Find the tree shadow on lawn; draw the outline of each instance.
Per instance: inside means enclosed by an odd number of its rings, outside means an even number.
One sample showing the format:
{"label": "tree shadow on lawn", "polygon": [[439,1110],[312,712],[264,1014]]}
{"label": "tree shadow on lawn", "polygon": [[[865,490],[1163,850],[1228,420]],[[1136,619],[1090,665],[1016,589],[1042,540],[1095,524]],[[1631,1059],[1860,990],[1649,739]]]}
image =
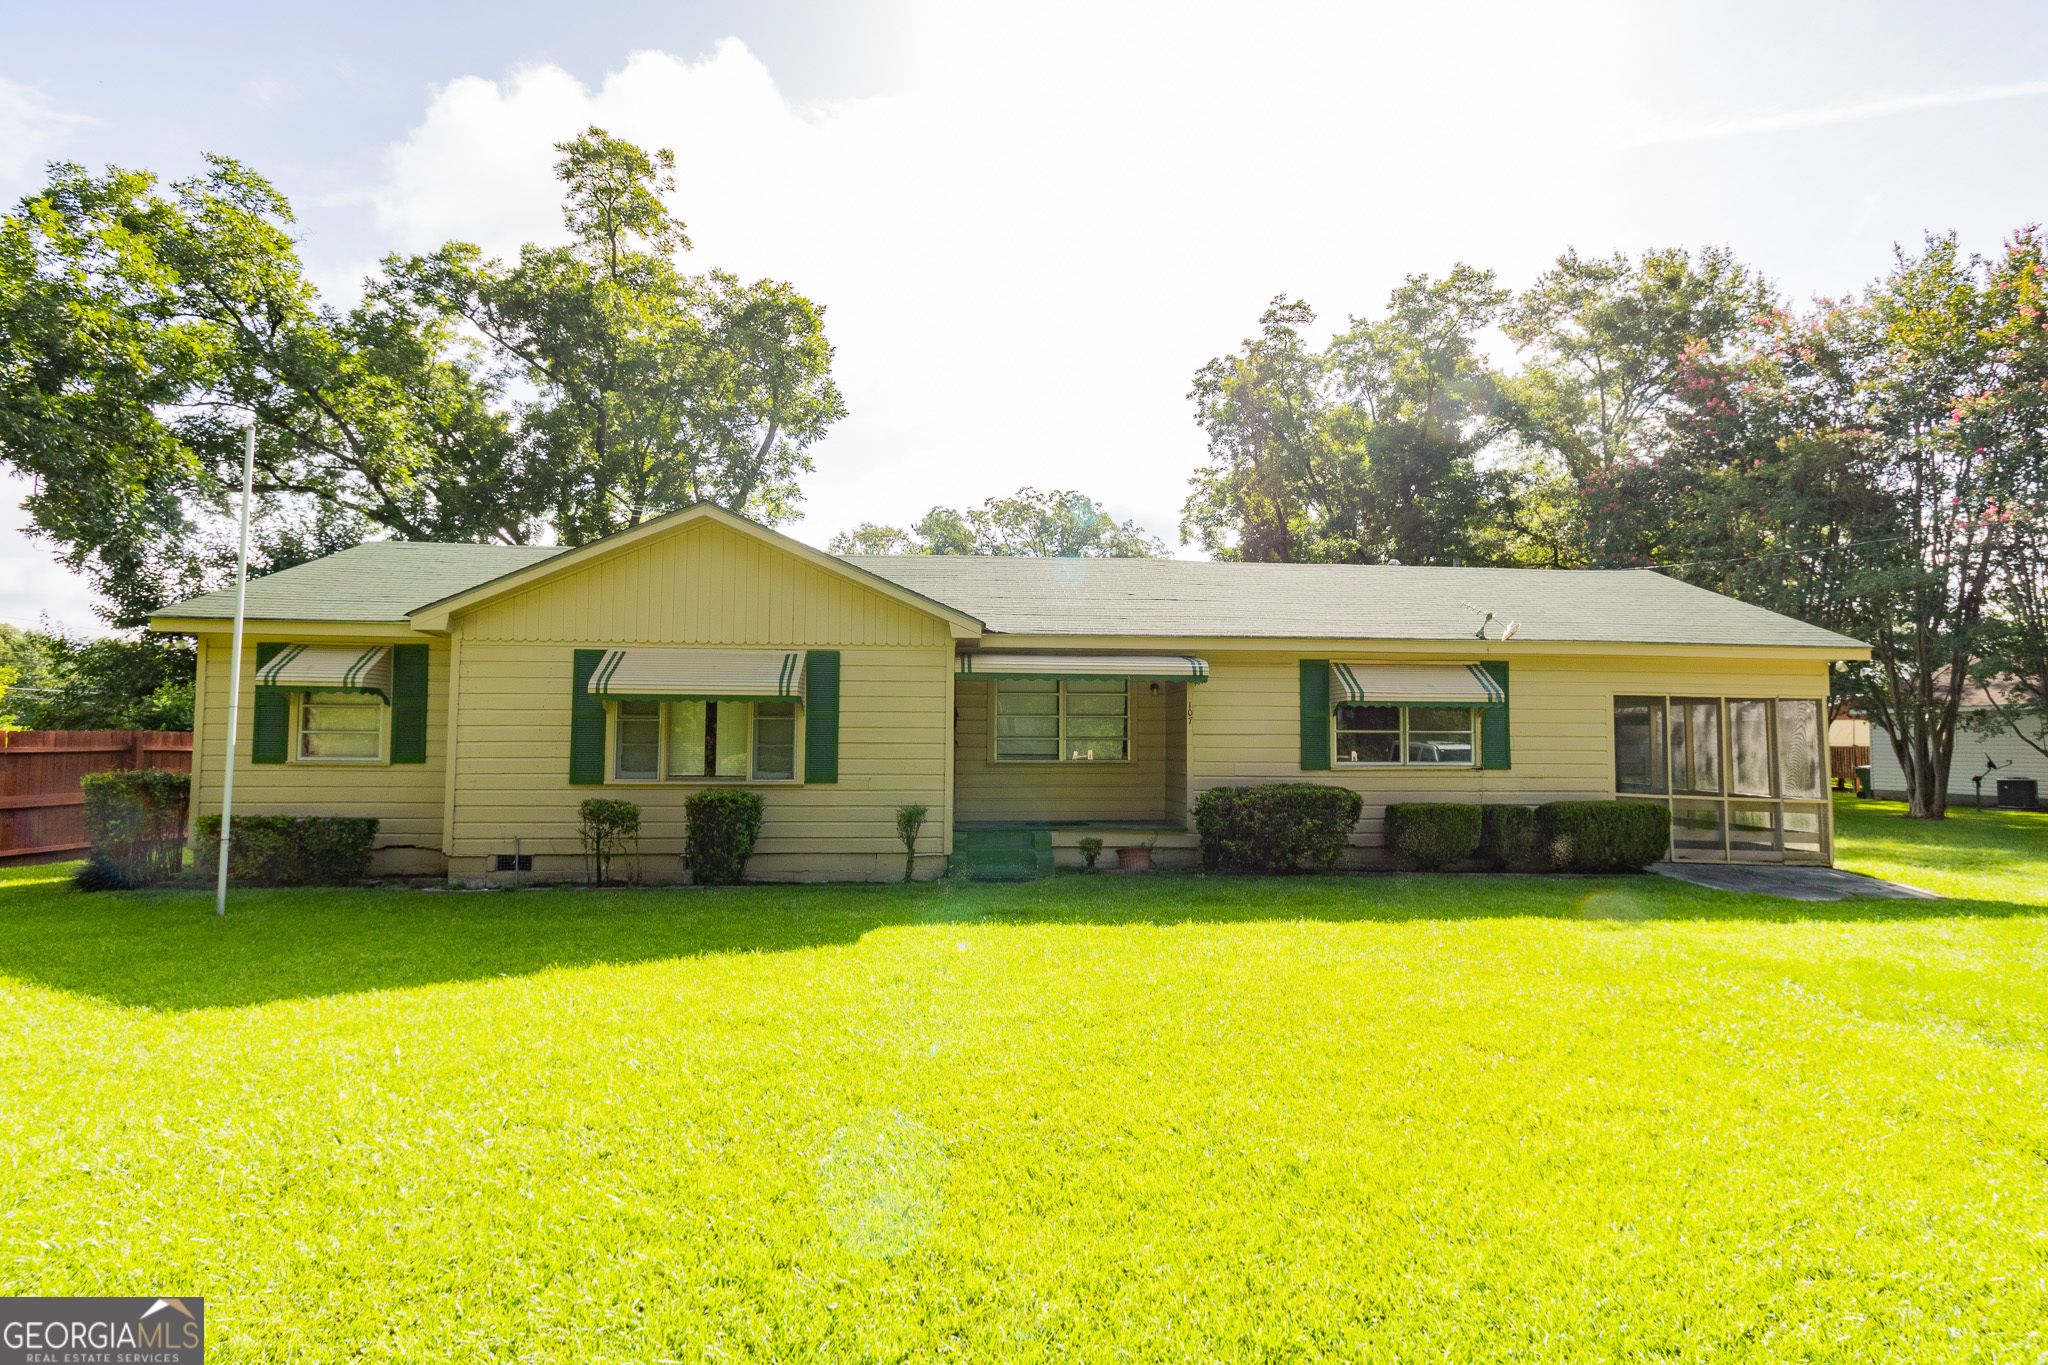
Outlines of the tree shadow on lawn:
{"label": "tree shadow on lawn", "polygon": [[250,890],[231,893],[229,917],[216,919],[211,895],[194,891],[77,894],[63,878],[69,867],[0,869],[0,975],[143,1009],[175,1010],[226,1007],[715,954],[761,953],[848,946],[877,930],[945,925],[1170,926],[1302,921],[1363,924],[1528,918],[1639,921],[1872,922],[2042,915],[2042,908],[2001,902],[1868,900],[1809,904],[1715,891],[1654,876],[1612,879],[1399,875],[1263,878],[1181,875],[1129,877],[1071,875],[1019,884],[821,885],[593,892],[574,890],[457,894],[351,889]]}

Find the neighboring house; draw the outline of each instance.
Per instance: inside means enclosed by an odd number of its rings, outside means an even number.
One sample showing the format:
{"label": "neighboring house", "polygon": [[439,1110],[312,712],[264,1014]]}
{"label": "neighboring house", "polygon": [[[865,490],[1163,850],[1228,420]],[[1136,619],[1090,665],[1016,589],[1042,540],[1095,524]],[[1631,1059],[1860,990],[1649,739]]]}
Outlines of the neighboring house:
{"label": "neighboring house", "polygon": [[[2048,797],[2048,757],[2008,728],[1991,733],[1985,723],[1997,714],[1983,685],[1969,681],[1961,698],[1948,784],[1950,804],[1975,803],[1978,789],[1971,779],[1981,773],[1984,805],[1995,805],[1998,779],[2034,778],[2042,795]],[[1872,742],[1870,759],[1872,789],[1879,799],[1901,801],[1908,799],[1904,774],[1888,733],[1879,729]],[[2010,684],[2001,684],[2000,700],[2010,704]],[[2035,738],[2048,743],[2048,738],[2037,732]]]}
{"label": "neighboring house", "polygon": [[[935,876],[947,862],[1026,872],[1076,861],[1078,840],[1153,844],[1160,865],[1193,864],[1192,804],[1211,786],[1289,781],[1341,784],[1366,797],[1349,865],[1376,865],[1388,801],[1536,802],[1621,796],[1671,804],[1680,858],[1830,861],[1824,714],[1830,661],[1868,657],[1859,642],[1651,573],[981,557],[835,557],[721,511],[697,506],[577,549],[372,542],[250,583],[236,777],[237,811],[378,816],[376,871],[510,881],[515,838],[542,880],[579,875],[578,803],[592,794],[628,798],[643,807],[643,874],[678,879],[686,796],[711,784],[744,785],[767,799],[752,877],[797,880],[900,877],[893,813],[907,802],[930,807],[918,873]],[[220,592],[164,609],[152,627],[199,636],[195,812],[219,809],[234,594]]]}

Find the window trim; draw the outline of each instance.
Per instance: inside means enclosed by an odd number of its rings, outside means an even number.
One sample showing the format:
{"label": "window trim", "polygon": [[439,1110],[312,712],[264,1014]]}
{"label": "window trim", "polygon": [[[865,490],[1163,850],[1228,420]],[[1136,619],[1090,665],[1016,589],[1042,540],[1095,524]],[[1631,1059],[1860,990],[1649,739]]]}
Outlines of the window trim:
{"label": "window trim", "polygon": [[333,756],[311,757],[302,755],[302,712],[305,701],[310,692],[355,690],[338,688],[311,688],[290,690],[289,728],[287,734],[287,763],[318,767],[338,766],[353,767],[391,766],[391,734],[393,709],[389,699],[372,692],[361,693],[379,701],[378,755],[374,757],[353,757]]}
{"label": "window trim", "polygon": [[1134,679],[1126,676],[1123,680],[1125,703],[1125,756],[1120,759],[1079,759],[1068,757],[1067,712],[1066,700],[1069,678],[1043,679],[1055,683],[1058,706],[1059,753],[1052,759],[1010,758],[998,756],[997,698],[1003,681],[1026,680],[998,675],[989,678],[988,702],[986,714],[986,750],[988,764],[1040,768],[1060,766],[1088,768],[1132,763],[1136,761],[1137,730]]}
{"label": "window trim", "polygon": [[[1330,739],[1332,766],[1334,770],[1395,770],[1470,772],[1483,766],[1483,727],[1485,706],[1439,706],[1413,707],[1407,704],[1363,702],[1354,704],[1348,701],[1331,706]],[[1397,745],[1401,757],[1393,761],[1348,761],[1338,756],[1338,738],[1340,731],[1336,717],[1343,705],[1394,705],[1401,714]],[[1470,718],[1471,758],[1467,763],[1418,763],[1407,760],[1410,709],[1464,710]]]}
{"label": "window trim", "polygon": [[805,785],[804,742],[807,719],[805,706],[794,698],[789,700],[795,715],[795,753],[791,777],[758,777],[755,772],[758,737],[758,707],[764,703],[747,700],[749,714],[747,745],[748,775],[744,777],[690,776],[668,776],[669,707],[673,700],[694,700],[685,698],[659,700],[657,761],[655,774],[648,776],[626,776],[619,773],[618,728],[620,701],[655,700],[651,698],[610,698],[605,700],[605,785],[645,787],[658,785],[718,787],[753,786],[788,787]]}

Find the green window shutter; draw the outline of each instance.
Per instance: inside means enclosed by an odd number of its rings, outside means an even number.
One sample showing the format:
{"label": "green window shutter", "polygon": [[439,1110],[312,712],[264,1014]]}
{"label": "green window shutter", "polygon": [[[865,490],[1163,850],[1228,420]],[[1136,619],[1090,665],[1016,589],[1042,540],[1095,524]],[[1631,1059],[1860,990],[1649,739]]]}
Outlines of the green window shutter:
{"label": "green window shutter", "polygon": [[391,728],[392,744],[391,762],[395,764],[423,764],[426,759],[428,677],[428,646],[421,644],[401,644],[393,648],[393,690]]}
{"label": "green window shutter", "polygon": [[[1481,769],[1511,769],[1511,758],[1509,700],[1482,710]],[[1480,666],[1499,686],[1505,698],[1509,697],[1509,664],[1503,661],[1483,662]]]}
{"label": "green window shutter", "polygon": [[569,784],[574,785],[602,785],[605,777],[606,712],[603,701],[590,695],[587,690],[590,679],[607,652],[600,649],[578,649],[573,654],[573,682]]}
{"label": "green window shutter", "polygon": [[[290,695],[288,690],[258,686],[255,690],[255,712],[251,760],[255,764],[282,764],[286,762],[289,745]],[[256,646],[256,663],[259,670],[289,646],[282,642],[267,642]]]}
{"label": "green window shutter", "polygon": [[1300,765],[1303,771],[1328,770],[1332,767],[1331,743],[1330,665],[1328,660],[1306,659],[1300,661]]}
{"label": "green window shutter", "polygon": [[804,781],[808,783],[838,783],[840,709],[840,652],[831,650],[809,650],[806,659],[805,708],[805,748]]}

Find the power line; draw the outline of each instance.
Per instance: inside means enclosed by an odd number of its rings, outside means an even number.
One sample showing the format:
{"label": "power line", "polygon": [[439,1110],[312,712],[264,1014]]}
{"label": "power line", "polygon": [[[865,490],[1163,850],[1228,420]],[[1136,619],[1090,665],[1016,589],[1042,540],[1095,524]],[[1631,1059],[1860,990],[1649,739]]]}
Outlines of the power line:
{"label": "power line", "polygon": [[1641,571],[1652,571],[1665,568],[1731,563],[1788,555],[1800,555],[1850,547],[1890,543],[1918,538],[1915,532],[1899,535],[1800,548],[1796,548],[1723,558],[1665,562],[1632,566]]}

